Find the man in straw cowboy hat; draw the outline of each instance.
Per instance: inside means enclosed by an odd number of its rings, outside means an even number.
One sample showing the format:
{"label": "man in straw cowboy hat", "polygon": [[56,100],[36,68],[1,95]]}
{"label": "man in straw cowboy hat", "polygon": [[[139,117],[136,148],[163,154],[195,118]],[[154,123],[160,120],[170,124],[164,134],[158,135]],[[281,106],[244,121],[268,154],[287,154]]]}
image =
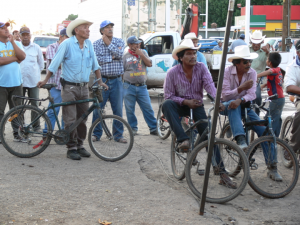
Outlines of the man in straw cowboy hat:
{"label": "man in straw cowboy hat", "polygon": [[[216,93],[216,89],[211,76],[206,66],[202,63],[197,62],[197,51],[199,47],[195,47],[191,39],[184,39],[182,43],[173,50],[172,57],[180,63],[168,71],[164,84],[164,90],[165,102],[163,103],[162,110],[177,138],[178,146],[181,152],[185,152],[189,149],[190,145],[189,137],[187,136],[182,127],[179,118],[181,116],[186,116],[190,114],[190,109],[193,109],[193,116],[195,121],[207,118],[203,104],[203,88],[215,98]],[[214,156],[216,164],[214,165],[214,169],[220,176],[220,184],[224,185],[230,188],[236,188],[236,183],[233,183],[226,172],[218,147],[214,146]],[[207,123],[200,123],[197,127],[200,136],[202,134],[208,125]]]}
{"label": "man in straw cowboy hat", "polygon": [[[57,70],[62,63],[62,72],[61,76],[62,90],[61,92],[62,102],[72,101],[86,99],[89,97],[88,83],[91,70],[95,72],[97,78],[101,78],[100,69],[93,47],[90,40],[88,40],[90,31],[89,27],[93,23],[83,19],[76,19],[69,24],[67,28],[67,34],[69,38],[61,43],[55,56],[51,62],[45,80],[38,82],[37,86],[40,87],[47,83],[49,79]],[[79,160],[83,157],[89,157],[91,154],[84,149],[83,144],[87,134],[86,119],[77,126],[77,128],[70,133],[70,139],[67,145],[67,157],[73,160]],[[65,124],[65,128],[66,130],[89,108],[89,103],[76,104],[75,105],[63,106],[63,117]],[[103,87],[108,88],[101,80],[97,83]]]}
{"label": "man in straw cowboy hat", "polygon": [[[228,116],[232,134],[236,141],[239,147],[245,151],[248,148],[245,137],[245,132],[243,127],[242,118],[245,114],[245,107],[244,103],[254,100],[256,97],[255,93],[256,89],[254,83],[257,79],[257,74],[255,70],[251,68],[252,60],[258,57],[258,53],[250,53],[248,46],[244,45],[235,48],[235,54],[227,59],[228,61],[233,63],[233,65],[226,68],[224,74],[224,78],[222,90],[222,100],[225,106],[225,110],[220,113]],[[278,181],[282,181],[282,177],[277,173],[277,156],[274,148],[271,148],[271,155],[267,158],[265,160],[269,170],[267,175],[272,179]],[[251,109],[247,107],[247,116],[250,121],[255,121],[260,120],[259,116]],[[265,130],[265,126],[253,126],[253,130],[258,134],[259,138]],[[265,154],[269,156],[267,143],[261,145]]]}
{"label": "man in straw cowboy hat", "polygon": [[[262,32],[261,32],[257,30],[255,31],[254,31],[250,38],[250,40],[252,44],[250,47],[250,52],[254,52],[258,54],[258,58],[254,59],[251,65],[251,69],[252,67],[256,72],[258,74],[265,71],[266,67],[266,62],[268,57],[269,51],[266,45],[262,47],[261,44],[264,42],[265,36],[262,36]],[[256,97],[255,101],[257,105],[261,105],[262,101],[261,94],[261,89],[260,85],[263,83],[263,79],[257,84],[256,89]],[[255,109],[255,110],[258,116],[260,112],[260,110],[259,109]]]}

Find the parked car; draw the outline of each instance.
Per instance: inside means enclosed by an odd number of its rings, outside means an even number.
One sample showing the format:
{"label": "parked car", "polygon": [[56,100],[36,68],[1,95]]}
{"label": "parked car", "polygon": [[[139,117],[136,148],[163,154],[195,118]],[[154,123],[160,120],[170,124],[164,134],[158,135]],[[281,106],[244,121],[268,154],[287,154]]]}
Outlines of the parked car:
{"label": "parked car", "polygon": [[46,69],[46,49],[48,46],[49,45],[54,43],[58,41],[59,39],[58,37],[52,36],[44,36],[40,35],[42,36],[33,36],[33,38],[32,39],[34,43],[39,45],[41,48],[43,54],[44,60],[44,69]]}

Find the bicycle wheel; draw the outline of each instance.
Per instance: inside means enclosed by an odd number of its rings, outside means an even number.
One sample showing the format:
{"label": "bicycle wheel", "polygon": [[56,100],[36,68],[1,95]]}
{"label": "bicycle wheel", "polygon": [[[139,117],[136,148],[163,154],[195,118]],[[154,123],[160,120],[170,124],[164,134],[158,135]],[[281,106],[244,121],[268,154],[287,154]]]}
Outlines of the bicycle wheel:
{"label": "bicycle wheel", "polygon": [[[16,156],[23,158],[27,158],[35,156],[39,154],[45,150],[48,146],[51,140],[51,136],[46,134],[52,133],[52,126],[48,117],[45,113],[42,116],[43,111],[38,108],[34,106],[28,105],[21,105],[13,108],[6,113],[3,118],[0,125],[0,133],[3,146],[5,147],[7,151]],[[40,115],[41,116],[39,120],[33,124],[30,125],[33,120]],[[43,133],[43,129],[46,124],[47,126],[47,133]]]}
{"label": "bicycle wheel", "polygon": [[[274,140],[272,136],[264,136],[257,139],[252,143],[250,147],[247,155],[249,159],[249,163],[251,168],[250,173],[249,184],[252,188],[256,192],[261,195],[268,198],[279,198],[283,197],[291,192],[295,186],[298,180],[299,172],[299,167],[294,153],[291,149],[282,139],[276,138],[277,149],[281,149],[287,153],[287,155],[290,159],[291,167],[287,168],[284,164],[284,159],[283,154],[277,154],[277,169],[278,173],[282,176],[282,181],[275,181],[269,178],[268,171],[265,159],[270,161],[271,153],[270,155],[271,149],[274,145]],[[262,149],[261,144],[263,144],[264,150]]]}
{"label": "bicycle wheel", "polygon": [[[101,124],[100,118],[94,122],[89,130],[88,139],[90,147],[94,154],[101,159],[107,161],[114,162],[122,159],[127,156],[130,152],[133,146],[134,139],[132,130],[128,123],[122,118],[118,116],[114,115],[103,115],[103,124]],[[102,134],[100,141],[92,142],[92,136],[95,130],[100,132]],[[121,143],[117,141],[121,138],[127,139],[127,143]],[[106,127],[108,134],[105,133],[102,125]]]}
{"label": "bicycle wheel", "polygon": [[188,156],[188,153],[184,152],[180,152],[178,148],[177,147],[178,145],[176,135],[172,133],[171,150],[171,166],[174,177],[179,180],[183,180],[185,177],[185,167]]}
{"label": "bicycle wheel", "polygon": [[[249,166],[246,155],[244,153],[236,144],[230,141],[223,139],[217,139],[216,137],[214,147],[218,147],[220,151],[223,151],[222,160],[220,161],[224,163],[225,171],[220,170],[220,166],[212,162],[210,170],[207,192],[206,202],[214,203],[224,203],[229,201],[233,199],[239,195],[244,189],[247,184],[249,176]],[[186,179],[189,186],[192,191],[197,197],[201,198],[201,194],[203,186],[205,170],[206,166],[207,159],[207,155],[208,141],[205,141],[195,147],[188,159],[185,170]],[[236,183],[236,190],[220,184],[220,176],[228,171],[233,170],[241,163],[241,171],[231,180]]]}
{"label": "bicycle wheel", "polygon": [[[281,132],[280,134],[280,138],[288,144],[289,144],[291,136],[291,132],[293,123],[293,118],[292,116],[288,116],[285,120],[282,126]],[[283,163],[286,167],[291,168],[292,166],[291,160],[290,159],[287,154],[287,152],[282,149],[279,149],[278,153],[282,155],[281,156],[283,161]],[[296,154],[296,158],[298,158],[297,155],[299,154]]]}
{"label": "bicycle wheel", "polygon": [[157,115],[157,128],[158,136],[163,140],[167,139],[170,135],[171,133],[170,126],[167,120],[164,116],[162,112],[162,104],[160,104],[159,109]]}

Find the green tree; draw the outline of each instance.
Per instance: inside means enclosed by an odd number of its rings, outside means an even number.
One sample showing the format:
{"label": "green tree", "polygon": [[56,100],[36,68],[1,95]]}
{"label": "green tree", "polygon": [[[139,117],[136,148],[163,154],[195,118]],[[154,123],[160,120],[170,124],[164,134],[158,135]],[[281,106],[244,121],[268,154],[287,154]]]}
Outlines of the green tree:
{"label": "green tree", "polygon": [[66,18],[66,20],[74,20],[79,17],[78,16],[78,15],[71,14],[67,16],[69,17]]}

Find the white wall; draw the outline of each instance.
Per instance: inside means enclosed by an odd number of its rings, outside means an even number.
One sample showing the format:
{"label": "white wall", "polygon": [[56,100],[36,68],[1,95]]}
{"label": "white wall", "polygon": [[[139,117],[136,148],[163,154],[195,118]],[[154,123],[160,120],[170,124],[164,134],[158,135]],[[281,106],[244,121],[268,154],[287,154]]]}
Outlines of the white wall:
{"label": "white wall", "polygon": [[80,3],[78,7],[78,18],[85,19],[90,21],[94,23],[90,28],[90,39],[92,43],[97,40],[101,38],[101,35],[99,31],[100,27],[100,23],[105,20],[110,20],[114,25],[114,36],[122,39],[122,0],[87,0],[87,1]]}

